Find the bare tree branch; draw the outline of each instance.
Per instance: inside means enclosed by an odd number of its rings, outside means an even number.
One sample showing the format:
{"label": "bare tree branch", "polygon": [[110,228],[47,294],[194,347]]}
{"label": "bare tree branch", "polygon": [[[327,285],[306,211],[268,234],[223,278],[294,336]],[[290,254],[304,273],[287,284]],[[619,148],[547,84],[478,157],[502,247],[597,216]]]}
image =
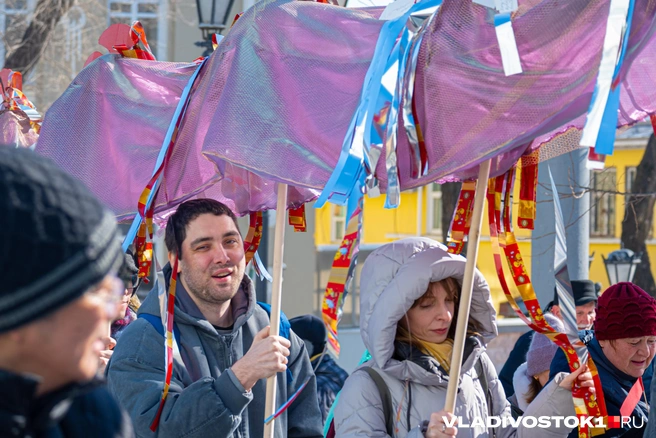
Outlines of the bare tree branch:
{"label": "bare tree branch", "polygon": [[39,0],[35,8],[33,19],[26,30],[21,42],[7,57],[4,66],[6,68],[21,72],[23,75],[27,75],[37,64],[47,45],[51,34],[53,32],[61,18],[68,12],[75,2],[75,0]]}
{"label": "bare tree branch", "polygon": [[[635,283],[653,296],[656,296],[656,285],[651,270],[650,261],[646,246],[646,242],[653,226],[653,216],[656,197],[652,196],[642,196],[635,194],[630,194],[627,204],[632,207],[626,209],[624,221],[622,223],[622,231],[621,240],[624,247],[638,253],[642,253],[642,262],[637,268],[634,280]],[[656,191],[656,138],[651,135],[640,163],[637,168],[633,190],[637,193],[647,193]]]}

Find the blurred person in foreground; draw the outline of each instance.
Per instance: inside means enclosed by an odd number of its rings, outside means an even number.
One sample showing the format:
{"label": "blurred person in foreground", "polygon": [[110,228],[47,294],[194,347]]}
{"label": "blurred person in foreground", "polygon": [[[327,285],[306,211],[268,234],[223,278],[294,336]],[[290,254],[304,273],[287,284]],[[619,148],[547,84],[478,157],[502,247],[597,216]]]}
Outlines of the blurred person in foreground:
{"label": "blurred person in foreground", "polygon": [[0,437],[134,437],[129,420],[96,378],[103,341],[109,324],[117,315],[123,284],[114,276],[122,260],[115,219],[110,212],[79,182],[56,167],[53,163],[26,150],[0,147],[0,239],[2,246],[0,262],[3,268],[3,285],[0,291]]}

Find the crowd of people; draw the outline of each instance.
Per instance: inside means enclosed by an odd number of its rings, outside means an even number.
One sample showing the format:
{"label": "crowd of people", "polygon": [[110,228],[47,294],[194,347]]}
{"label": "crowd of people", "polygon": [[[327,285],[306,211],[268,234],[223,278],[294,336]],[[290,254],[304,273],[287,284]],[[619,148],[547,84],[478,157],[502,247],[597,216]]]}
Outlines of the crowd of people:
{"label": "crowd of people", "polygon": [[[578,437],[578,431],[562,423],[543,429],[504,421],[493,428],[477,419],[576,415],[572,393],[584,387],[604,401],[609,416],[630,416],[633,421],[595,433],[602,437],[656,436],[656,424],[649,425],[653,357],[656,352],[656,300],[633,283],[618,283],[600,293],[589,280],[572,281],[579,334],[597,368],[593,371],[584,365],[571,372],[566,356],[546,335],[530,332],[519,340],[499,376],[485,348],[497,334],[497,320],[488,285],[480,272],[475,272],[471,308],[454,412],[444,411],[465,261],[434,240],[414,236],[384,245],[372,252],[363,265],[360,288],[361,336],[371,357],[349,375],[326,352],[326,330],[321,319],[308,314],[289,320],[290,331],[272,336],[269,309],[256,301],[253,283],[246,274],[244,243],[235,215],[226,205],[211,199],[186,200],[167,221],[165,240],[170,261],[159,274],[167,290],[176,277],[173,372],[165,403],[160,406],[165,383],[164,347],[166,340],[162,324],[159,288],[153,288],[141,304],[136,294],[140,282],[134,254],[122,252],[115,218],[85,187],[46,159],[27,151],[0,147],[0,229],[4,278],[0,299],[0,437],[263,437],[266,379],[277,374],[277,407],[293,400],[275,421],[275,437],[321,437],[325,434],[341,437]],[[544,318],[558,331],[564,330],[558,301],[553,302]]]}

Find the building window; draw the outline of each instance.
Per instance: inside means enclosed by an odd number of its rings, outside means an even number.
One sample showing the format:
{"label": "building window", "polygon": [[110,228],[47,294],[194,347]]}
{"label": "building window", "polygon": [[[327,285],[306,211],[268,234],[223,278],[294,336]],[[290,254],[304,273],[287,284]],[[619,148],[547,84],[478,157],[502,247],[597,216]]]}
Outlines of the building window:
{"label": "building window", "polygon": [[0,59],[4,62],[8,53],[10,53],[14,47],[20,43],[31,19],[31,15],[35,8],[36,0],[0,0],[0,31],[1,35],[0,46]]}
{"label": "building window", "polygon": [[615,201],[616,181],[616,168],[608,168],[602,171],[592,171],[590,180],[592,189],[591,197],[590,220],[590,232],[591,236],[600,237],[615,237]]}
{"label": "building window", "polygon": [[167,18],[168,0],[108,0],[109,20],[109,25],[117,23],[122,23],[130,25],[136,20],[140,21],[144,28],[149,45],[157,60],[162,61],[166,61]]}
{"label": "building window", "polygon": [[432,182],[427,188],[427,234],[437,236],[443,236],[442,223],[442,199],[441,185]]}
{"label": "building window", "polygon": [[637,172],[637,167],[633,166],[627,166],[625,173],[625,192],[627,196],[633,192],[633,189]]}
{"label": "building window", "polygon": [[341,243],[344,237],[345,233],[347,218],[346,220],[347,206],[343,206],[331,204],[331,242],[336,243]]}

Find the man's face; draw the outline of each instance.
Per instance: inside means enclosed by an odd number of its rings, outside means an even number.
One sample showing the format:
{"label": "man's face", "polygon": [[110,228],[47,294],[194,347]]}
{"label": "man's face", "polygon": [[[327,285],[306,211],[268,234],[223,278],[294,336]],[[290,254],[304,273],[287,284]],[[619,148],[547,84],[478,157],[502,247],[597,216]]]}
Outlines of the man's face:
{"label": "man's face", "polygon": [[591,329],[595,320],[596,316],[596,304],[595,300],[580,306],[576,306],[576,311],[577,325],[579,330]]}
{"label": "man's face", "polygon": [[123,286],[121,281],[113,277],[106,277],[101,283],[76,300],[58,310],[54,313],[17,330],[21,362],[21,367],[24,371],[41,376],[43,380],[39,392],[47,392],[73,382],[81,382],[91,380],[97,373],[100,359],[100,351],[105,349],[104,338],[109,335],[109,327],[112,320],[117,317],[120,298]]}
{"label": "man's face", "polygon": [[209,304],[220,304],[232,299],[238,291],[245,272],[245,259],[244,244],[238,229],[232,219],[225,215],[202,214],[187,225],[186,230],[186,237],[182,245],[182,256],[179,262],[179,270],[183,284],[189,293],[193,294],[197,298]]}

